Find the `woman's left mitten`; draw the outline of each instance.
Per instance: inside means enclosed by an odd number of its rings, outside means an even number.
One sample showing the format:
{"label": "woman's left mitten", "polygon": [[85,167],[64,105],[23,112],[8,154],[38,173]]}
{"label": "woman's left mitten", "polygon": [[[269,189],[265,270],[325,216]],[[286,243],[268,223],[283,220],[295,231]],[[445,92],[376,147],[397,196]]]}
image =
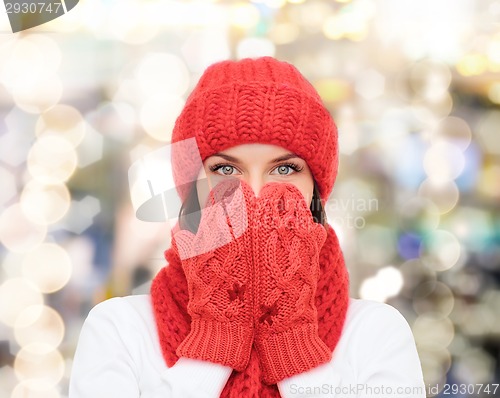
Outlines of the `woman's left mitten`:
{"label": "woman's left mitten", "polygon": [[315,296],[319,275],[319,253],[326,239],[327,232],[322,225],[314,222],[309,206],[300,191],[292,183],[273,183],[265,184],[256,200],[254,225],[252,230],[255,273],[254,284],[254,318],[256,329],[254,340],[262,368],[263,381],[268,384],[274,384],[285,378],[306,371],[330,360],[332,352],[319,337],[318,332],[317,310],[315,306]]}

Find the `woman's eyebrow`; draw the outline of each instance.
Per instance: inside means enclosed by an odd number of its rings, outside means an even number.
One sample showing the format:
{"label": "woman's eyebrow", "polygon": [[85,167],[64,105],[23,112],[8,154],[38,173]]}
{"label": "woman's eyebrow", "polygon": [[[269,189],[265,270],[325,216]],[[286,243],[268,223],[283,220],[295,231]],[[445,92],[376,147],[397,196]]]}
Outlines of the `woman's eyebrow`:
{"label": "woman's eyebrow", "polygon": [[[300,158],[299,156],[294,153],[289,153],[274,159],[269,162],[270,163],[275,163],[293,158]],[[218,156],[223,158],[226,160],[236,163],[240,163],[240,162],[237,158],[221,153],[217,153],[211,156]]]}

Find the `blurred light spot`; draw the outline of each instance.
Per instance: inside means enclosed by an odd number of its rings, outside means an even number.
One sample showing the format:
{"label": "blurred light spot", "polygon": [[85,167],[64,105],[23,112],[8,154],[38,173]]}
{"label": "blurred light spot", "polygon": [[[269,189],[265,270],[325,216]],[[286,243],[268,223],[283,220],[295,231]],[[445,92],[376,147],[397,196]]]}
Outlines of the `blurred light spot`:
{"label": "blurred light spot", "polygon": [[83,139],[85,132],[85,124],[82,116],[77,109],[68,105],[60,104],[52,107],[40,115],[37,122],[35,131],[37,136],[39,137],[52,135],[61,136],[68,141],[75,147],[79,145]]}
{"label": "blurred light spot", "polygon": [[438,101],[448,94],[447,92],[451,82],[452,77],[451,72],[446,64],[434,60],[430,61],[425,60],[414,64],[410,71],[409,82],[414,92],[424,99],[431,102]]}
{"label": "blurred light spot", "polygon": [[[482,296],[482,302],[484,307],[490,315],[490,319],[497,320],[495,319],[500,319],[500,291],[492,289],[488,289]],[[490,326],[491,326],[490,332],[494,334],[500,334],[500,322],[493,321]]]}
{"label": "blurred light spot", "polygon": [[208,66],[215,62],[227,59],[231,57],[231,53],[228,35],[225,24],[221,24],[216,28],[194,31],[188,36],[181,48],[181,52],[191,72],[201,74]]}
{"label": "blurred light spot", "polygon": [[65,229],[79,235],[92,225],[94,221],[94,217],[101,211],[100,201],[96,198],[88,195],[79,201],[73,200],[69,211],[62,221]]}
{"label": "blurred light spot", "polygon": [[450,343],[449,347],[451,354],[455,356],[459,355],[464,351],[470,347],[470,342],[463,334],[459,332],[459,328],[458,328],[455,333],[454,340]]}
{"label": "blurred light spot", "polygon": [[364,39],[368,33],[368,29],[367,25],[373,14],[374,10],[373,2],[369,1],[358,1],[360,2],[351,3],[342,7],[339,11],[334,14],[329,14],[322,25],[324,36],[332,40],[337,40],[343,38],[355,41],[359,41]]}
{"label": "blurred light spot", "polygon": [[468,147],[471,141],[472,135],[471,129],[465,120],[455,116],[449,116],[439,122],[434,133],[431,137],[432,143],[436,143],[445,140],[453,144],[458,147],[463,151]]}
{"label": "blurred light spot", "polygon": [[326,102],[329,102],[333,104],[342,102],[352,95],[352,90],[350,86],[346,81],[335,79],[320,79],[315,81],[314,85],[322,99]]}
{"label": "blurred light spot", "polygon": [[463,296],[468,296],[473,297],[477,296],[481,287],[482,283],[479,277],[476,272],[463,271],[454,276],[453,282],[453,287],[457,294]]}
{"label": "blurred light spot", "polygon": [[484,151],[496,155],[500,155],[500,141],[498,138],[498,131],[500,123],[500,111],[497,110],[493,111],[485,112],[480,120],[478,125],[475,131],[477,137]]}
{"label": "blurred light spot", "polygon": [[[259,12],[253,4],[239,2],[232,5],[230,9],[230,20],[231,24],[239,28],[248,29],[256,26],[259,21],[260,17]],[[266,1],[266,5],[270,7],[274,7],[278,8],[282,6],[285,2],[284,0],[278,2],[282,4],[280,4],[276,1]]]}
{"label": "blurred light spot", "polygon": [[35,305],[43,305],[43,297],[40,291],[30,282],[22,278],[11,278],[3,282],[0,286],[0,321],[1,321],[8,326],[14,327],[21,312],[25,310],[28,307]]}
{"label": "blurred light spot", "polygon": [[81,235],[79,236],[75,236],[71,241],[66,244],[66,248],[71,259],[73,266],[71,277],[71,286],[80,289],[88,289],[88,281],[95,277],[94,270],[94,257],[96,253],[96,249],[95,244],[89,235]]}
{"label": "blurred light spot", "polygon": [[486,250],[487,246],[494,243],[494,227],[490,212],[477,208],[463,206],[456,209],[443,225],[447,229],[457,236],[460,242],[466,246],[468,250],[481,252]]}
{"label": "blurred light spot", "polygon": [[441,97],[433,101],[422,99],[415,97],[412,101],[412,110],[415,115],[418,119],[426,124],[431,125],[436,124],[439,120],[449,116],[453,108],[453,99],[450,93],[446,93]]}
{"label": "blurred light spot", "polygon": [[431,347],[433,348],[417,346],[419,358],[422,366],[423,375],[427,386],[434,388],[430,392],[434,395],[426,395],[430,397],[437,395],[437,393],[442,391],[445,385],[447,372],[451,365],[452,360],[451,355],[447,348],[443,347]]}
{"label": "blurred light spot", "polygon": [[[172,2],[156,1],[150,3],[147,11],[147,15],[145,23],[152,22],[170,29],[174,29],[184,30],[189,27],[194,29],[203,28],[214,28],[227,23],[227,11],[226,7],[220,6],[214,1],[178,2]],[[136,1],[143,7],[145,2]]]}
{"label": "blurred light spot", "polygon": [[135,72],[135,75],[138,80],[140,89],[146,99],[152,96],[168,93],[169,96],[180,97],[186,93],[189,85],[189,73],[183,61],[175,55],[167,53],[150,53],[142,59]]}
{"label": "blurred light spot", "polygon": [[388,154],[389,161],[387,159],[386,167],[390,167],[390,173],[399,185],[412,189],[417,188],[424,179],[425,177],[424,169],[422,164],[424,155],[425,145],[421,137],[412,134],[403,137],[401,140],[397,140],[398,145],[393,146]]}
{"label": "blurred light spot", "polygon": [[435,230],[429,232],[423,242],[421,253],[421,260],[437,271],[444,271],[449,269],[455,265],[459,259],[462,249],[461,245],[456,236],[449,232],[444,230]]}
{"label": "blurred light spot", "polygon": [[24,36],[24,40],[26,40],[32,43],[41,51],[42,55],[42,59],[37,60],[42,62],[44,66],[43,69],[50,73],[57,71],[61,64],[62,58],[62,54],[57,41],[53,39],[50,35],[42,34],[31,34]]}
{"label": "blurred light spot", "polygon": [[466,76],[480,75],[486,71],[488,65],[488,61],[487,57],[483,54],[475,53],[467,54],[460,59],[456,65],[456,69],[461,75]]}
{"label": "blurred light spot", "polygon": [[36,224],[27,218],[22,209],[20,204],[15,203],[0,213],[0,242],[9,250],[20,253],[28,251],[42,242],[46,235],[47,230],[46,226]]}
{"label": "blurred light spot", "polygon": [[419,252],[421,243],[421,239],[418,235],[411,233],[404,233],[399,236],[397,247],[399,255],[406,260],[419,257]]}
{"label": "blurred light spot", "polygon": [[434,281],[429,281],[421,284],[415,289],[413,300],[413,307],[416,313],[421,315],[422,314],[433,312],[437,313],[443,317],[449,316],[454,306],[454,298],[453,293],[449,287],[442,282]]}
{"label": "blurred light spot", "polygon": [[389,263],[395,254],[396,238],[394,231],[388,228],[373,225],[369,225],[362,229],[359,236],[358,249],[358,254],[363,261],[369,264],[378,265],[380,266]]}
{"label": "blurred light spot", "polygon": [[262,56],[275,56],[275,46],[273,42],[265,38],[254,38],[247,38],[243,39],[239,42],[236,50],[238,59],[259,57]]}
{"label": "blurred light spot", "polygon": [[488,97],[493,103],[500,104],[500,83],[496,82],[497,83],[492,83],[488,90]]}
{"label": "blurred light spot", "polygon": [[78,167],[83,168],[98,161],[102,159],[103,155],[103,138],[101,134],[94,129],[91,125],[87,124],[86,129],[86,133],[80,145],[76,148]]}
{"label": "blurred light spot", "polygon": [[64,216],[68,210],[70,205],[70,194],[68,188],[63,184],[53,184],[49,185],[43,184],[36,180],[30,180],[25,186],[21,194],[20,201],[21,206],[24,213],[30,220],[38,224],[45,225],[52,224],[56,222]]}
{"label": "blurred light spot", "polygon": [[479,304],[467,304],[461,313],[457,314],[456,318],[456,322],[460,327],[463,333],[470,337],[477,337],[481,338],[486,335],[490,335],[494,329],[498,319],[495,315],[496,311],[491,311],[490,307]]}
{"label": "blurred light spot", "polygon": [[178,97],[170,96],[166,94],[151,96],[150,99],[145,102],[140,111],[140,121],[146,133],[156,140],[165,142],[170,141],[173,128],[176,120],[184,106],[184,100]]}
{"label": "blurred light spot", "polygon": [[[441,119],[435,115],[434,109],[429,109],[435,104],[430,104],[418,98],[414,97],[410,108],[415,119],[418,120],[419,124],[423,124],[429,126],[435,125]],[[441,117],[449,116],[446,114]]]}
{"label": "blurred light spot", "polygon": [[437,182],[429,178],[427,178],[420,186],[418,190],[418,194],[420,197],[428,199],[436,205],[440,214],[445,214],[454,208],[458,202],[459,196],[459,191],[457,186],[454,181],[447,181]]}
{"label": "blurred light spot", "polygon": [[412,259],[405,262],[399,266],[399,270],[403,278],[404,282],[401,292],[405,297],[413,299],[414,289],[415,291],[416,287],[423,283],[434,281],[436,280],[436,272],[425,264],[419,259]]}
{"label": "blurred light spot", "polygon": [[[19,382],[13,390],[10,398],[27,398],[25,397],[34,398],[60,398],[61,396],[56,387],[52,385],[46,381],[39,379],[35,379],[33,380],[30,379]],[[59,18],[55,20],[63,19],[64,18]]]}
{"label": "blurred light spot", "polygon": [[62,379],[65,367],[64,360],[61,354],[58,350],[49,350],[50,347],[43,343],[33,343],[23,347],[17,354],[14,363],[14,370],[19,380],[33,380],[43,381],[54,386]]}
{"label": "blurred light spot", "polygon": [[129,104],[125,102],[107,102],[105,101],[100,104],[96,110],[86,114],[86,120],[98,131],[103,135],[122,142],[129,142],[135,134],[136,120],[137,119],[135,109]]}
{"label": "blurred light spot", "polygon": [[388,266],[379,270],[375,276],[365,279],[361,285],[360,290],[360,297],[364,299],[374,300],[384,302],[390,297],[392,297],[398,294],[403,284],[403,280],[400,271],[396,268],[392,266]]}
{"label": "blurred light spot", "polygon": [[344,34],[344,28],[342,25],[340,18],[336,14],[332,14],[325,20],[322,27],[323,33],[326,38],[333,40],[338,40],[342,38]]}
{"label": "blurred light spot", "polygon": [[441,141],[434,144],[426,151],[423,162],[426,173],[431,181],[436,184],[441,184],[454,179],[460,175],[464,168],[465,160],[462,152],[459,147],[451,143],[445,141]]}
{"label": "blurred light spot", "polygon": [[350,155],[360,148],[362,144],[359,129],[359,124],[356,118],[355,112],[352,106],[347,104],[340,105],[337,109],[337,114],[335,120],[339,131],[342,131],[338,138],[339,142],[339,151],[343,154]]}
{"label": "blurred light spot", "polygon": [[33,142],[33,132],[37,117],[20,109],[19,107],[13,106],[11,110],[5,115],[4,122],[7,127],[7,131],[0,135],[0,161],[11,166],[17,167],[25,162],[30,148]]}
{"label": "blurred light spot", "polygon": [[414,196],[406,200],[403,200],[397,211],[400,228],[406,231],[413,231],[419,233],[420,236],[431,230],[436,229],[439,224],[440,220],[439,210],[434,203],[427,199]]}
{"label": "blurred light spot", "polygon": [[469,192],[475,190],[477,187],[477,183],[480,171],[483,165],[483,157],[484,155],[481,149],[477,143],[477,141],[473,141],[465,150],[464,153],[464,157],[465,161],[464,168],[462,172],[455,180],[457,186],[460,192]]}
{"label": "blurred light spot", "polygon": [[450,319],[441,315],[442,314],[430,313],[420,314],[415,321],[412,328],[415,339],[417,345],[425,349],[441,349],[447,347],[451,342],[454,336],[454,326]]}
{"label": "blurred light spot", "polygon": [[497,198],[500,198],[500,184],[497,182],[500,181],[500,164],[491,163],[486,165],[480,170],[480,174],[478,179],[477,188],[480,193],[485,196]]}
{"label": "blurred light spot", "polygon": [[39,80],[43,75],[45,68],[43,49],[38,47],[35,42],[25,38],[15,41],[10,47],[10,51],[3,61],[0,70],[0,80],[11,93],[15,88],[19,88],[23,85],[29,86]]}
{"label": "blurred light spot", "polygon": [[380,96],[384,93],[385,83],[385,77],[375,70],[371,69],[360,72],[361,76],[356,79],[355,90],[357,93],[367,100],[372,100]]}
{"label": "blurred light spot", "polygon": [[27,349],[34,347],[31,343],[44,343],[41,347],[47,349],[48,352],[55,350],[63,340],[65,327],[62,318],[59,313],[52,308],[44,305],[39,306],[32,306],[28,307],[18,315],[14,329],[15,338],[21,347],[27,347]]}
{"label": "blurred light spot", "polygon": [[1,183],[0,198],[0,208],[15,196],[17,192],[16,182],[13,174],[6,169],[0,166],[0,179]]}
{"label": "blurred light spot", "polygon": [[107,28],[114,37],[128,44],[142,44],[147,42],[154,38],[159,31],[159,27],[157,21],[148,4],[141,3],[135,0],[123,0],[113,2],[111,13],[114,17],[108,20]]}
{"label": "blurred light spot", "polygon": [[491,36],[488,45],[488,49],[487,53],[490,63],[496,64],[500,64],[500,34],[498,33],[496,34]]}
{"label": "blurred light spot", "polygon": [[[399,151],[401,142],[406,139],[409,133],[410,127],[413,123],[413,116],[408,109],[392,108],[384,111],[382,116],[376,126],[375,141],[382,150],[391,154]],[[392,164],[385,167],[391,168]],[[391,157],[385,157],[386,159]]]}
{"label": "blurred light spot", "polygon": [[300,28],[308,33],[320,33],[325,21],[332,12],[332,8],[327,3],[321,2],[314,2],[308,1],[303,4],[287,9],[290,22],[295,24]]}
{"label": "blurred light spot", "polygon": [[72,268],[71,260],[66,250],[57,244],[49,243],[45,243],[38,246],[34,249],[26,254],[22,266],[24,276],[35,284],[42,293],[52,293],[57,291],[64,287],[70,279]]}
{"label": "blurred light spot", "polygon": [[29,152],[27,161],[28,165],[28,170],[35,179],[45,184],[58,183],[68,180],[76,169],[77,161],[77,156],[73,147],[66,139],[59,136],[51,135],[41,137],[36,141]]}
{"label": "blurred light spot", "polygon": [[266,5],[267,6],[271,8],[275,8],[277,9],[282,7],[286,4],[286,0],[265,0],[264,2]]}
{"label": "blurred light spot", "polygon": [[494,380],[495,360],[486,352],[482,348],[476,347],[472,347],[462,352],[460,356],[454,360],[454,365],[456,377],[463,383],[490,383]]}
{"label": "blurred light spot", "polygon": [[276,23],[271,26],[269,33],[269,37],[275,45],[281,45],[291,43],[295,41],[300,35],[300,30],[297,25],[292,23],[285,22],[283,23]]}
{"label": "blurred light spot", "polygon": [[13,98],[16,105],[27,112],[34,113],[42,113],[59,102],[62,96],[63,89],[62,82],[56,74],[52,74],[34,82],[30,86],[25,85],[17,87],[13,90]]}

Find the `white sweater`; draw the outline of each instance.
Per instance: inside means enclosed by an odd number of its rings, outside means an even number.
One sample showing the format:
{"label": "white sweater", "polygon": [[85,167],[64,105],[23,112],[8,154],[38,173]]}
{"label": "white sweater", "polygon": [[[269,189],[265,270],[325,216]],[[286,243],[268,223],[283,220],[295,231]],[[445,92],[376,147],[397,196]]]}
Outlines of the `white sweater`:
{"label": "white sweater", "polygon": [[[90,312],[82,328],[73,363],[68,398],[202,398],[219,397],[233,369],[219,364],[181,357],[173,367],[168,368],[162,356],[149,294],[109,299],[95,306]],[[283,398],[312,397],[362,397],[425,398],[425,388],[420,362],[411,330],[406,320],[397,309],[385,303],[351,298],[343,331],[330,362],[303,373],[278,382],[280,394]]]}

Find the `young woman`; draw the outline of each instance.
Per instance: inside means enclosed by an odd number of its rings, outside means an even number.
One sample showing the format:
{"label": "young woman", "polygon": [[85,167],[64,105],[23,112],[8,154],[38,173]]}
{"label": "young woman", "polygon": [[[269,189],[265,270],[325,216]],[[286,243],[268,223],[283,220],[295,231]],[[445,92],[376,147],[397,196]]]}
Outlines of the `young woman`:
{"label": "young woman", "polygon": [[[172,150],[173,175],[183,204],[176,226],[172,229],[172,245],[165,253],[167,264],[153,280],[150,295],[119,297],[104,301],[91,310],[83,326],[73,364],[69,398],[236,397],[425,397],[421,366],[410,327],[398,310],[384,303],[350,298],[348,273],[335,231],[327,222],[324,206],[337,174],[338,152],[336,126],[316,91],[293,65],[268,57],[215,63],[207,68],[189,97],[174,127],[172,144],[195,138],[199,154]],[[202,166],[196,166],[196,155],[202,159]]]}

